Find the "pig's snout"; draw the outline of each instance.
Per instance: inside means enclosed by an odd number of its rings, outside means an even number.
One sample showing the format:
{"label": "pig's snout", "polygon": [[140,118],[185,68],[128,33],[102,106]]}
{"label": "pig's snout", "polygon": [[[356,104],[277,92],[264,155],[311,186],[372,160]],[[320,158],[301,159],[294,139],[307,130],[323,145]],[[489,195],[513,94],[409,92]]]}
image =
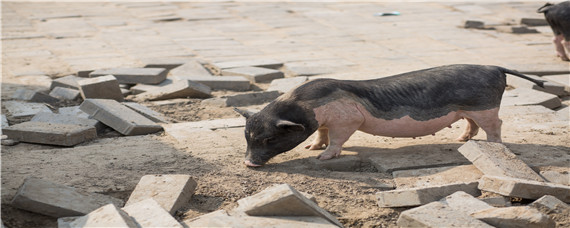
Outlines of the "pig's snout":
{"label": "pig's snout", "polygon": [[263,165],[259,165],[254,163],[247,159],[244,161],[244,162],[247,167],[260,167]]}

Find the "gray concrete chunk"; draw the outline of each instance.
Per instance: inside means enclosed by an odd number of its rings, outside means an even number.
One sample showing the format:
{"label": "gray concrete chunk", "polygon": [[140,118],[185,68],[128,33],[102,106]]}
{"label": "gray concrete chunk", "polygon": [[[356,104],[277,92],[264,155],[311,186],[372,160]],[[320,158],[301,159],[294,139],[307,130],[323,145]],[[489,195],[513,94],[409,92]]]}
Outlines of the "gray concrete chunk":
{"label": "gray concrete chunk", "polygon": [[99,121],[92,119],[81,117],[71,114],[63,114],[59,113],[59,114],[47,112],[40,112],[33,117],[29,122],[42,122],[60,124],[65,124],[78,125],[95,127],[99,133],[105,126]]}
{"label": "gray concrete chunk", "polygon": [[421,151],[408,151],[404,152],[398,151],[376,154],[369,157],[370,162],[380,171],[383,172],[388,173],[399,170],[414,169],[448,166],[469,164],[468,160],[455,150],[448,150],[442,149],[438,151],[423,150]]}
{"label": "gray concrete chunk", "polygon": [[35,92],[31,98],[29,100],[30,102],[45,103],[55,103],[60,101],[60,99],[53,97],[46,93],[42,92]]}
{"label": "gray concrete chunk", "polygon": [[266,189],[252,196],[238,200],[239,205],[234,211],[242,211],[251,216],[316,216],[324,218],[328,220],[332,223],[342,227],[342,224],[332,215],[304,196],[288,184],[281,184]]}
{"label": "gray concrete chunk", "polygon": [[359,156],[351,156],[343,155],[334,159],[324,160],[314,159],[310,159],[311,167],[313,169],[321,170],[342,171],[348,172],[350,171],[354,171],[358,169],[362,166],[362,162]]}
{"label": "gray concrete chunk", "polygon": [[67,88],[71,89],[75,89],[78,90],[79,88],[78,81],[84,79],[84,78],[79,77],[72,75],[68,75],[70,76],[61,77],[53,80],[50,86],[50,90],[52,90],[57,87]]}
{"label": "gray concrete chunk", "polygon": [[269,217],[253,216],[249,216],[241,214],[237,215],[231,215],[227,212],[223,210],[219,210],[208,214],[182,221],[182,223],[188,227],[261,227],[284,228],[296,227],[307,228],[327,228],[338,227],[338,225],[334,225],[324,218],[313,216],[299,216],[295,217],[287,216],[273,216]]}
{"label": "gray concrete chunk", "polygon": [[153,199],[172,215],[179,209],[188,203],[195,191],[197,184],[189,175],[146,175],[141,178],[125,205],[127,207],[147,199],[151,198]]}
{"label": "gray concrete chunk", "polygon": [[1,127],[2,129],[8,127],[9,125],[8,121],[5,114],[1,114]]}
{"label": "gray concrete chunk", "polygon": [[134,99],[139,101],[148,100],[153,101],[160,100],[164,100],[178,98],[207,98],[211,97],[211,89],[208,87],[202,84],[186,80],[181,81],[175,81],[171,84],[136,95]]}
{"label": "gray concrete chunk", "polygon": [[192,77],[180,78],[203,84],[215,90],[224,90],[241,91],[245,91],[250,90],[251,84],[250,80],[244,77],[240,76],[222,76],[224,77],[216,76],[194,76]]}
{"label": "gray concrete chunk", "polygon": [[6,102],[2,102],[12,117],[29,117],[34,115],[40,112],[53,112],[44,104],[34,103],[30,103],[18,101],[4,101]]}
{"label": "gray concrete chunk", "polygon": [[129,88],[131,94],[135,95],[152,90],[161,88],[162,87],[173,83],[173,80],[171,79],[165,79],[164,81],[160,83],[155,85],[139,84],[136,85]]}
{"label": "gray concrete chunk", "polygon": [[444,203],[454,210],[467,214],[470,214],[487,209],[494,208],[485,202],[478,199],[469,194],[462,191],[458,191],[440,200]]}
{"label": "gray concrete chunk", "polygon": [[193,61],[189,61],[182,65],[171,70],[170,69],[169,77],[170,77],[174,79],[177,77],[181,77],[181,79],[185,78],[186,77],[207,76],[212,76],[212,74],[201,64],[197,61],[195,60],[191,60]]}
{"label": "gray concrete chunk", "polygon": [[566,93],[570,94],[570,74],[560,74],[558,75],[546,75],[542,76],[542,79],[557,83],[563,85],[564,85],[564,89]]}
{"label": "gray concrete chunk", "polygon": [[378,201],[378,205],[381,207],[400,207],[421,205],[440,200],[444,197],[458,191],[463,191],[473,195],[479,195],[480,193],[477,187],[477,182],[472,182],[470,183],[461,183],[447,184],[434,186],[405,189],[399,189],[387,191],[381,191],[376,194]]}
{"label": "gray concrete chunk", "polygon": [[483,173],[487,175],[511,177],[539,181],[545,181],[544,179],[521,160],[504,145],[500,143],[470,140],[458,149],[460,153],[464,155],[469,160]]}
{"label": "gray concrete chunk", "polygon": [[500,194],[505,196],[518,197],[529,199],[537,199],[545,195],[551,195],[565,202],[570,202],[570,186],[558,184],[548,183],[516,178],[504,177],[500,177],[484,175],[479,182],[479,189]]}
{"label": "gray concrete chunk", "polygon": [[526,206],[512,206],[514,207],[496,208],[491,208],[471,214],[474,217],[485,222],[486,223],[496,227],[515,228],[515,227],[536,228],[554,228],[556,223],[546,215],[541,213],[541,212],[534,208]]}
{"label": "gray concrete chunk", "polygon": [[120,200],[106,195],[85,192],[75,188],[32,177],[28,177],[20,187],[11,203],[12,206],[25,210],[54,217],[63,217],[84,215],[102,206],[109,204],[120,206],[124,203]]}
{"label": "gray concrete chunk", "polygon": [[248,78],[252,82],[269,82],[275,79],[283,78],[284,74],[280,71],[272,69],[257,67],[241,67],[239,68],[233,68],[225,69],[221,72],[223,76],[242,76]]}
{"label": "gray concrete chunk", "polygon": [[147,199],[130,205],[121,209],[124,211],[135,220],[138,225],[142,228],[147,227],[149,228],[154,227],[163,227],[178,228],[182,228],[182,225],[179,224],[177,220],[170,215],[165,209],[152,198]]}
{"label": "gray concrete chunk", "polygon": [[106,69],[96,70],[90,73],[88,77],[98,77],[102,76],[111,75],[115,76],[120,83],[129,84],[136,84],[140,83],[147,84],[157,84],[165,80],[168,72],[166,69],[162,68],[113,68],[111,69]]}
{"label": "gray concrete chunk", "polygon": [[80,96],[80,92],[79,90],[61,87],[56,87],[48,94],[53,97],[64,100],[75,100],[79,98]]}
{"label": "gray concrete chunk", "polygon": [[86,99],[80,106],[81,110],[87,113],[95,119],[100,121],[124,135],[140,135],[154,133],[162,130],[162,127],[133,110],[125,106],[114,100],[104,99]]}
{"label": "gray concrete chunk", "polygon": [[70,223],[70,227],[78,227],[82,228],[93,227],[118,227],[137,228],[139,227],[135,221],[125,212],[118,208],[114,204],[110,204],[95,210],[84,216],[77,219]]}
{"label": "gray concrete chunk", "polygon": [[118,101],[123,101],[123,96],[119,84],[118,80],[112,75],[108,75],[95,78],[84,79],[79,81],[78,82],[80,89],[81,97],[84,99],[94,98],[99,99],[112,99]]}
{"label": "gray concrete chunk", "polygon": [[97,137],[96,129],[92,126],[65,124],[39,122],[26,122],[17,124],[3,129],[3,134],[7,135],[11,139],[23,142],[35,143],[65,146],[71,146],[93,139]]}
{"label": "gray concrete chunk", "polygon": [[541,210],[547,211],[549,213],[557,213],[561,214],[563,213],[570,214],[570,206],[553,196],[549,195],[545,195],[532,203],[528,205],[530,206]]}
{"label": "gray concrete chunk", "polygon": [[70,107],[62,107],[58,109],[58,113],[60,114],[71,115],[81,118],[89,119],[89,115],[88,114],[84,112],[79,108],[81,106],[72,106]]}
{"label": "gray concrete chunk", "polygon": [[400,227],[493,227],[464,213],[458,212],[452,209],[448,206],[440,202],[433,202],[423,206],[408,210],[401,213],[397,221],[397,225]]}
{"label": "gray concrete chunk", "polygon": [[164,115],[136,102],[123,102],[124,105],[132,109],[141,114],[147,118],[157,123],[167,123],[170,121],[167,121],[165,116]]}
{"label": "gray concrete chunk", "polygon": [[392,174],[393,175],[395,184],[398,189],[411,188],[425,187],[449,184],[454,183],[466,183],[478,181],[483,175],[474,165],[463,165],[461,166],[452,166],[429,168],[409,170],[394,171]]}
{"label": "gray concrete chunk", "polygon": [[281,93],[285,93],[295,88],[308,80],[308,76],[301,76],[297,77],[294,77],[277,79],[273,80],[270,85],[267,91],[278,91]]}
{"label": "gray concrete chunk", "polygon": [[551,109],[561,106],[561,102],[558,96],[551,94],[527,88],[517,88],[512,90],[507,90],[503,95],[501,106],[518,106],[537,105],[541,105]]}
{"label": "gray concrete chunk", "polygon": [[231,61],[215,62],[213,65],[219,68],[220,70],[225,69],[243,67],[247,67],[249,66],[254,67],[258,67],[274,69],[278,69],[283,66],[283,63],[279,61],[270,59],[258,59],[256,60],[241,60]]}

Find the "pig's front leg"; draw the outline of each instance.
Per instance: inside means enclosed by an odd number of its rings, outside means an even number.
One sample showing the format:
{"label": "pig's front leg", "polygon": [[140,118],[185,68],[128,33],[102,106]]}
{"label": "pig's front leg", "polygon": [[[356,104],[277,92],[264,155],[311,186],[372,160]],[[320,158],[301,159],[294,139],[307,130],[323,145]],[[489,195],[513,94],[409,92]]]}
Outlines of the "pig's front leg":
{"label": "pig's front leg", "polygon": [[357,130],[358,130],[364,121],[363,117],[361,115],[360,118],[356,118],[348,120],[340,121],[327,126],[328,130],[329,144],[325,151],[318,155],[317,159],[323,160],[327,160],[332,158],[337,157],[341,154],[342,146],[350,137]]}
{"label": "pig's front leg", "polygon": [[311,144],[305,146],[306,149],[313,150],[323,149],[329,145],[329,132],[328,128],[324,127],[322,127],[318,129],[316,137],[312,142]]}

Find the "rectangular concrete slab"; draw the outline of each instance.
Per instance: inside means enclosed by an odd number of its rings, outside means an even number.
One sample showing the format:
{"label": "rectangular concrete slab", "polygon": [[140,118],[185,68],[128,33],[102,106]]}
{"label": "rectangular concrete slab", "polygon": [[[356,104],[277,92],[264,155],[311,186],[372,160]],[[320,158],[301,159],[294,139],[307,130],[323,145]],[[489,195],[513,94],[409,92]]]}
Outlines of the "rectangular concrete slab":
{"label": "rectangular concrete slab", "polygon": [[139,101],[148,100],[152,101],[163,100],[178,98],[207,98],[211,97],[211,89],[205,85],[187,80],[181,81],[175,81],[171,84],[136,95],[134,99]]}
{"label": "rectangular concrete slab", "polygon": [[185,77],[206,76],[212,76],[212,74],[199,62],[195,60],[191,60],[180,66],[172,69],[171,71],[170,69],[169,77],[173,78],[174,79],[178,77],[185,78]]}
{"label": "rectangular concrete slab", "polygon": [[400,227],[489,227],[493,227],[464,213],[459,212],[452,209],[448,206],[440,202],[433,202],[423,206],[408,210],[401,213],[397,221],[397,225]]}
{"label": "rectangular concrete slab", "polygon": [[50,90],[52,90],[56,87],[60,87],[65,88],[74,89],[78,90],[79,88],[77,81],[84,79],[84,78],[79,77],[72,75],[68,75],[70,76],[61,77],[53,80],[50,86]]}
{"label": "rectangular concrete slab", "polygon": [[162,87],[173,83],[173,80],[168,78],[166,79],[160,83],[155,85],[141,84],[142,83],[136,84],[136,85],[129,88],[131,94],[136,95],[145,92],[155,89],[161,88]]}
{"label": "rectangular concrete slab", "polygon": [[20,187],[11,203],[14,207],[33,212],[58,218],[61,217],[85,215],[100,207],[109,204],[114,204],[120,207],[123,203],[121,200],[105,195],[87,192],[71,187],[32,177],[28,177]]}
{"label": "rectangular concrete slab", "polygon": [[481,193],[477,188],[477,182],[473,182],[469,183],[459,183],[425,187],[405,189],[399,189],[387,191],[383,191],[376,193],[379,207],[396,207],[417,206],[440,200],[444,197],[458,191],[463,191],[473,195],[478,195]]}
{"label": "rectangular concrete slab", "polygon": [[226,61],[216,62],[212,65],[216,66],[219,70],[224,69],[242,67],[252,66],[253,67],[260,67],[274,69],[278,69],[282,67],[283,66],[283,62],[271,59],[255,59],[251,60],[240,60]]}
{"label": "rectangular concrete slab", "polygon": [[93,78],[85,79],[78,81],[78,84],[80,89],[81,97],[84,99],[94,98],[97,99],[112,99],[118,101],[123,101],[124,98],[120,88],[118,80],[113,76],[109,75]]}
{"label": "rectangular concrete slab", "polygon": [[534,201],[533,203],[529,204],[529,206],[539,209],[543,209],[548,212],[551,213],[562,213],[566,211],[570,213],[570,206],[557,198],[553,196],[549,195],[546,195]]}
{"label": "rectangular concrete slab", "polygon": [[244,77],[240,76],[222,76],[224,77],[218,76],[193,76],[191,77],[173,77],[173,79],[188,80],[203,84],[215,90],[224,90],[241,91],[245,91],[250,90],[251,84],[250,80]]}
{"label": "rectangular concrete slab", "polygon": [[526,206],[512,206],[514,207],[496,208],[491,208],[481,211],[476,212],[471,214],[473,217],[485,222],[486,223],[496,227],[514,227],[537,228],[555,228],[555,222],[546,215],[534,208]]}
{"label": "rectangular concrete slab", "polygon": [[272,80],[270,85],[267,91],[278,91],[281,93],[285,93],[291,90],[300,85],[308,80],[308,76],[298,76],[300,77],[295,77],[283,78]]}
{"label": "rectangular concrete slab", "polygon": [[30,121],[33,122],[42,122],[60,124],[65,124],[78,125],[95,127],[99,133],[105,126],[101,122],[94,119],[90,119],[81,117],[71,114],[59,114],[47,112],[40,112],[33,117]]}
{"label": "rectangular concrete slab", "polygon": [[61,100],[48,94],[43,92],[35,92],[31,98],[29,100],[30,102],[45,103],[55,103],[60,101]]}
{"label": "rectangular concrete slab", "polygon": [[493,207],[485,202],[476,198],[469,194],[462,191],[459,191],[443,198],[442,198],[440,202],[444,203],[452,209],[466,214],[471,214],[480,211],[488,209]]}
{"label": "rectangular concrete slab", "polygon": [[331,223],[327,220],[323,218],[314,216],[300,216],[296,217],[286,216],[273,216],[269,217],[253,216],[249,216],[241,214],[235,215],[231,215],[224,210],[219,210],[198,217],[185,220],[181,222],[187,227],[261,227],[284,228],[296,227],[309,228],[325,228],[340,227]]}
{"label": "rectangular concrete slab", "polygon": [[250,216],[316,216],[324,218],[334,224],[342,227],[342,224],[332,215],[325,210],[321,208],[315,203],[304,196],[288,184],[281,184],[266,189],[254,195],[238,200],[239,205],[234,211],[241,211]]}
{"label": "rectangular concrete slab", "polygon": [[542,177],[533,170],[525,163],[521,160],[502,143],[498,143],[482,141],[469,140],[457,150],[468,159],[483,173],[487,175],[511,177],[539,181],[545,181]]}
{"label": "rectangular concrete slab", "polygon": [[131,109],[114,100],[104,99],[87,99],[81,104],[80,109],[88,114],[93,118],[100,121],[124,135],[140,135],[154,133],[162,130],[162,127],[142,115]]}
{"label": "rectangular concrete slab", "polygon": [[505,91],[502,98],[501,107],[506,106],[518,106],[537,105],[541,105],[547,108],[553,109],[561,106],[561,102],[558,96],[551,94],[527,88],[515,88],[517,89],[509,90]]}
{"label": "rectangular concrete slab", "polygon": [[75,100],[79,98],[80,96],[80,91],[76,89],[73,89],[61,87],[56,87],[48,94],[51,96],[59,99],[66,100]]}
{"label": "rectangular concrete slab", "polygon": [[238,68],[233,68],[225,69],[221,72],[223,76],[242,76],[248,78],[252,82],[270,82],[275,79],[283,78],[284,76],[283,72],[277,70],[259,67],[240,67]]}
{"label": "rectangular concrete slab", "polygon": [[134,102],[123,102],[123,106],[124,105],[132,109],[141,114],[147,118],[157,123],[167,123],[170,121],[167,121],[165,116],[161,113],[155,111],[141,104]]}
{"label": "rectangular concrete slab", "polygon": [[342,171],[348,172],[350,171],[354,171],[358,169],[362,166],[362,162],[361,158],[357,156],[352,156],[342,155],[333,159],[324,160],[314,159],[309,160],[311,169],[321,170]]}
{"label": "rectangular concrete slab", "polygon": [[1,117],[0,121],[1,119],[1,128],[5,128],[9,126],[9,124],[5,114],[1,114],[0,117],[1,115],[0,119]]}
{"label": "rectangular concrete slab", "polygon": [[97,133],[95,127],[82,125],[39,122],[25,122],[23,123],[17,124],[3,129],[3,134],[7,135],[10,139],[23,142],[65,146],[72,146],[93,139],[97,137]]}
{"label": "rectangular concrete slab", "polygon": [[69,107],[62,107],[58,109],[58,113],[60,114],[71,115],[81,118],[89,118],[89,116],[88,114],[84,112],[79,108],[81,106],[71,106]]}
{"label": "rectangular concrete slab", "polygon": [[12,117],[29,117],[34,115],[40,112],[52,112],[45,104],[33,103],[24,102],[20,101],[4,101],[2,102]]}
{"label": "rectangular concrete slab", "polygon": [[442,149],[438,151],[428,151],[428,150],[404,152],[399,151],[380,153],[375,154],[369,157],[370,162],[381,172],[389,173],[395,171],[400,170],[417,169],[446,166],[463,165],[471,163],[468,160],[455,150],[448,150]]}
{"label": "rectangular concrete slab", "polygon": [[70,227],[120,227],[137,228],[139,227],[135,221],[125,212],[118,208],[112,204],[107,205],[97,209],[84,216],[77,219],[70,223]]}
{"label": "rectangular concrete slab", "polygon": [[140,83],[147,84],[157,84],[165,80],[168,72],[166,69],[162,68],[112,68],[110,69],[104,69],[96,70],[90,73],[89,76],[90,78],[97,77],[108,75],[112,75],[116,77],[119,83],[130,84],[136,84]]}
{"label": "rectangular concrete slab", "polygon": [[443,185],[453,183],[464,183],[475,182],[479,180],[483,174],[473,165],[464,165],[460,166],[451,166],[431,168],[408,170],[395,171],[392,173],[397,189],[427,187],[437,185]]}
{"label": "rectangular concrete slab", "polygon": [[130,205],[121,209],[124,211],[135,220],[138,225],[142,228],[149,227],[147,228],[156,227],[163,227],[178,228],[182,228],[182,225],[174,218],[159,204],[152,198],[147,199]]}
{"label": "rectangular concrete slab", "polygon": [[570,186],[558,184],[535,181],[530,180],[506,177],[501,177],[484,175],[479,182],[479,189],[496,193],[506,196],[517,197],[528,199],[537,199],[545,195],[551,195],[565,202],[570,202]]}
{"label": "rectangular concrete slab", "polygon": [[141,179],[131,194],[125,205],[127,207],[149,198],[153,199],[157,202],[167,211],[172,215],[179,209],[188,203],[195,191],[197,184],[189,175],[144,175]]}

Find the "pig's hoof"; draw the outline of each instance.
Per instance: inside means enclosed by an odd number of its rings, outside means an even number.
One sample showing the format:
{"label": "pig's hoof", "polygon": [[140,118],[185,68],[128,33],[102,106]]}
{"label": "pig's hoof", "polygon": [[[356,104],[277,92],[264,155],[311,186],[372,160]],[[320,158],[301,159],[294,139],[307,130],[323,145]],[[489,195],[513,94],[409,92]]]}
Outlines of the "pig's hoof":
{"label": "pig's hoof", "polygon": [[305,148],[306,149],[313,150],[317,150],[326,148],[327,145],[325,144],[308,144],[310,145],[306,145]]}
{"label": "pig's hoof", "polygon": [[248,160],[245,160],[244,163],[247,167],[261,167],[262,165],[255,164]]}
{"label": "pig's hoof", "polygon": [[337,157],[341,154],[339,153],[333,153],[335,152],[331,153],[324,152],[320,154],[317,157],[317,159],[322,160],[327,160],[331,159],[335,157]]}

